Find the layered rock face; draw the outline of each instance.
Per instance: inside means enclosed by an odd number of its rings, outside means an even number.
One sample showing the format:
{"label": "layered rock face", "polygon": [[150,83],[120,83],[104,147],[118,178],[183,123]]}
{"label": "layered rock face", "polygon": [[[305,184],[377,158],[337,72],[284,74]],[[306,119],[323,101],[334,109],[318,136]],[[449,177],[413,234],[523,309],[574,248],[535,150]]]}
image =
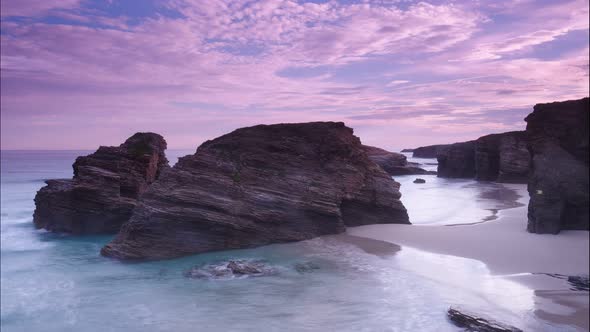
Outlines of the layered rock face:
{"label": "layered rock face", "polygon": [[526,117],[527,126],[526,131],[529,141],[529,147],[532,157],[532,167],[528,185],[530,199],[528,209],[528,231],[536,233],[557,233],[561,230],[589,230],[589,222],[589,102],[588,97],[584,99],[535,105],[533,112]]}
{"label": "layered rock face", "polygon": [[514,183],[526,183],[528,178],[530,161],[530,154],[527,148],[527,139],[524,131],[509,132],[489,135],[478,138],[477,140],[452,144],[438,155],[438,173],[440,177],[463,178],[474,178],[478,180]]}
{"label": "layered rock face", "polygon": [[515,131],[498,134],[494,134],[481,137],[476,141],[476,149],[475,153],[476,163],[476,179],[481,180],[502,182],[509,183],[527,183],[530,165],[530,154],[527,147],[527,140],[525,131]]}
{"label": "layered rock face", "polygon": [[242,128],[201,145],[195,154],[183,157],[172,169],[164,170],[159,180],[152,185],[143,196],[130,221],[124,224],[116,238],[102,249],[102,255],[124,259],[162,259],[209,251],[252,247],[273,243],[303,240],[321,235],[344,232],[345,227],[377,223],[409,223],[406,210],[400,201],[399,185],[377,165],[369,159],[358,138],[343,123],[317,122],[313,123],[266,125]]}
{"label": "layered rock face", "polygon": [[381,167],[391,176],[401,175],[424,174],[435,174],[435,172],[429,172],[417,166],[416,164],[407,162],[406,156],[400,153],[391,152],[375,147],[363,145],[365,150],[370,160],[371,160]]}
{"label": "layered rock face", "polygon": [[413,149],[413,157],[420,158],[437,158],[438,155],[443,152],[450,147],[450,144],[444,144],[442,145],[435,145],[420,147]]}
{"label": "layered rock face", "polygon": [[168,167],[168,162],[165,156],[166,143],[162,136],[152,133],[137,133],[117,147],[101,147],[94,153],[87,156],[78,157],[73,165],[74,174],[73,179],[47,180],[47,185],[38,191],[35,198],[34,225],[38,228],[43,228],[51,231],[81,234],[116,233],[124,222],[129,219],[140,195],[158,178],[162,170]]}
{"label": "layered rock face", "polygon": [[438,171],[437,173],[439,177],[460,178],[474,178],[476,174],[475,157],[475,151],[476,141],[469,141],[467,142],[455,143],[449,146],[437,155],[438,165]]}

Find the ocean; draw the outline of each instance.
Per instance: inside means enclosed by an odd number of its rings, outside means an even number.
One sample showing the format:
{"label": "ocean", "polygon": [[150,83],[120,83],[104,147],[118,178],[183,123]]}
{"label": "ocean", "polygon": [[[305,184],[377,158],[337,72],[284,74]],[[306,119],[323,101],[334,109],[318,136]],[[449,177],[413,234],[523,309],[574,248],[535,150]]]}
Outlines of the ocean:
{"label": "ocean", "polygon": [[[533,319],[534,292],[523,285],[491,274],[483,262],[458,257],[435,254],[373,240],[342,236],[329,236],[296,243],[273,245],[252,249],[201,254],[172,260],[135,263],[125,263],[99,256],[100,249],[112,236],[73,236],[46,232],[33,228],[34,195],[47,178],[71,178],[72,164],[76,157],[93,151],[1,151],[1,331],[363,331],[461,331],[446,318],[448,306],[461,306],[531,330],[554,330]],[[432,176],[404,176],[395,178],[402,184],[402,200],[408,209],[411,221],[423,227],[433,224],[455,224],[494,220],[497,211],[516,203],[507,197],[510,191],[500,185],[464,180],[446,180]],[[210,280],[186,278],[185,273],[195,266],[219,263],[236,259],[262,260],[277,272],[269,276]],[[169,151],[169,158],[172,164],[181,156],[195,151]],[[310,271],[298,271],[297,264],[312,264],[315,268]],[[411,182],[417,177],[425,178],[427,183],[419,185]]]}

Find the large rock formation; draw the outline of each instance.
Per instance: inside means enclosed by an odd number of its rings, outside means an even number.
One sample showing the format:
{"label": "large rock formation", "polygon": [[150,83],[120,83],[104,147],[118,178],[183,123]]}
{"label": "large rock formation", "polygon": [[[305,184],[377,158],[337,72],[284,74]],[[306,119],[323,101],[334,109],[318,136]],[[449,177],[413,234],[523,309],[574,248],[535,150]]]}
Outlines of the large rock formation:
{"label": "large rock formation", "polygon": [[125,259],[159,259],[217,250],[244,248],[274,243],[303,240],[321,235],[344,232],[345,227],[377,223],[409,223],[407,212],[400,200],[399,185],[377,165],[369,159],[358,138],[343,123],[317,122],[297,124],[261,125],[241,129],[202,144],[194,155],[182,157],[172,169],[166,170],[142,197],[129,222],[125,223],[114,240],[102,249],[102,255]]}
{"label": "large rock formation", "polygon": [[478,180],[514,183],[526,183],[529,175],[530,154],[527,148],[527,139],[524,131],[516,131],[484,136],[472,141],[457,143],[451,145],[438,154],[438,173],[440,177],[463,178],[474,178]]}
{"label": "large rock formation", "polygon": [[391,152],[375,147],[363,145],[365,150],[370,160],[371,160],[383,168],[391,176],[401,175],[424,174],[436,174],[436,172],[431,172],[418,167],[418,164],[407,162],[407,157],[400,153]]}
{"label": "large rock formation", "polygon": [[527,126],[526,130],[529,140],[529,147],[532,157],[532,168],[528,186],[530,198],[528,210],[528,231],[536,233],[557,233],[561,230],[567,229],[576,230],[589,230],[589,98],[584,99],[535,105],[533,112],[526,117]]}
{"label": "large rock formation", "polygon": [[498,134],[494,134],[481,137],[476,140],[475,162],[476,170],[476,179],[509,183],[527,183],[530,165],[530,154],[527,148],[526,132],[522,131],[514,131]]}
{"label": "large rock formation", "polygon": [[73,179],[50,180],[46,181],[47,185],[39,190],[35,198],[34,224],[38,228],[43,228],[52,231],[80,234],[107,233],[116,233],[124,222],[129,219],[139,197],[159,176],[162,170],[168,167],[168,162],[165,156],[166,142],[160,135],[152,133],[137,133],[117,147],[108,147],[102,146],[94,153],[87,156],[78,157],[73,165],[74,174]]}
{"label": "large rock formation", "polygon": [[438,171],[437,173],[439,177],[460,178],[474,178],[476,174],[475,157],[475,148],[476,144],[475,141],[469,141],[467,142],[455,143],[449,146],[437,155],[438,165]]}
{"label": "large rock formation", "polygon": [[450,147],[450,144],[444,144],[440,145],[436,145],[426,146],[420,147],[413,149],[413,157],[418,158],[437,158],[438,155],[443,152]]}

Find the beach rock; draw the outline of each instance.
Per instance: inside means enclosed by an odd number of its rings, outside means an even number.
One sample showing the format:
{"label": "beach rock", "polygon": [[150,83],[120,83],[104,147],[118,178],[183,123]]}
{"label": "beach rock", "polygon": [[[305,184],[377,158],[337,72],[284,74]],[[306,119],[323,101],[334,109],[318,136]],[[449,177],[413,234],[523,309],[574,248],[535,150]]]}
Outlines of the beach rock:
{"label": "beach rock", "polygon": [[421,178],[418,178],[414,180],[413,183],[422,184],[427,182],[425,180]]}
{"label": "beach rock", "polygon": [[319,265],[313,262],[299,262],[301,263],[296,263],[294,266],[295,270],[300,273],[307,273],[320,269]]}
{"label": "beach rock", "polygon": [[360,142],[351,129],[339,122],[314,122],[294,124],[260,125],[241,129],[202,144],[194,155],[182,157],[174,167],[163,172],[160,178],[144,193],[129,222],[125,223],[114,240],[102,249],[102,255],[124,259],[160,259],[210,251],[254,247],[268,244],[303,240],[322,235],[340,233],[348,226],[382,223],[398,223],[409,224],[407,212],[400,200],[399,185],[380,167],[370,160]]}
{"label": "beach rock", "polygon": [[527,147],[527,140],[525,131],[515,131],[484,136],[476,140],[475,149],[476,180],[480,180],[514,183],[527,183],[528,179],[530,160],[530,154]]}
{"label": "beach rock", "polygon": [[72,179],[52,180],[46,181],[47,185],[38,191],[35,198],[34,224],[36,228],[42,228],[52,231],[79,234],[116,233],[130,217],[139,197],[160,175],[162,170],[168,167],[168,162],[165,156],[166,143],[162,136],[152,133],[136,133],[118,147],[108,147],[102,146],[95,152],[87,156],[78,157],[73,165],[74,175]]}
{"label": "beach rock", "polygon": [[258,277],[278,274],[278,270],[261,260],[230,260],[228,261],[215,264],[210,264],[194,267],[184,273],[185,277],[196,279],[229,279],[237,277]]}
{"label": "beach rock", "polygon": [[437,174],[439,177],[454,178],[474,178],[476,174],[475,149],[476,141],[469,141],[467,142],[461,142],[452,144],[440,152],[437,157],[438,163],[438,170]]}
{"label": "beach rock", "polygon": [[589,98],[584,99],[534,105],[534,111],[524,119],[527,123],[528,147],[532,157],[531,175],[528,184],[528,190],[530,197],[528,209],[528,231],[535,233],[549,233],[556,234],[563,230],[589,230],[589,152]]}
{"label": "beach rock", "polygon": [[443,153],[446,149],[450,147],[450,144],[443,144],[441,145],[434,145],[419,147],[413,150],[413,157],[420,158],[437,158],[437,156],[441,153]]}
{"label": "beach rock", "polygon": [[371,160],[383,168],[391,176],[401,175],[424,174],[436,174],[436,172],[427,171],[417,166],[417,163],[408,163],[406,156],[400,153],[391,152],[375,147],[363,145],[364,148],[370,160]]}
{"label": "beach rock", "polygon": [[415,149],[405,148],[407,149],[402,149],[401,152],[403,153],[407,153],[414,152]]}
{"label": "beach rock", "polygon": [[522,332],[521,329],[508,325],[494,321],[490,319],[478,316],[472,313],[469,313],[463,310],[451,307],[447,313],[450,320],[456,325],[465,329],[465,331],[474,332]]}

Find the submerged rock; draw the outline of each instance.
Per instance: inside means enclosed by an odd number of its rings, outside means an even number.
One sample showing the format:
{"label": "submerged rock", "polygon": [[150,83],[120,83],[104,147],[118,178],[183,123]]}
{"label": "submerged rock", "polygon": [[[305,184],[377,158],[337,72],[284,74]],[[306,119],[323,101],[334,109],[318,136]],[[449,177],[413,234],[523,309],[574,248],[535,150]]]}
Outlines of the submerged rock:
{"label": "submerged rock", "polygon": [[415,163],[408,163],[406,156],[400,153],[391,152],[375,147],[363,145],[363,147],[368,155],[369,159],[377,164],[391,176],[401,175],[424,174],[436,174],[436,172],[427,171],[421,168]]}
{"label": "submerged rock", "polygon": [[573,286],[574,290],[586,291],[590,291],[590,279],[588,275],[582,275],[578,276],[568,276],[567,279],[568,283]]}
{"label": "submerged rock", "polygon": [[269,265],[265,261],[259,260],[229,260],[229,261],[213,264],[209,264],[195,267],[185,272],[185,276],[189,278],[200,279],[229,279],[237,277],[257,277],[273,275],[278,273],[277,269]]}
{"label": "submerged rock", "polygon": [[421,178],[416,178],[413,182],[413,183],[420,184],[426,183],[426,180]]}
{"label": "submerged rock", "polygon": [[296,263],[294,266],[295,270],[300,273],[305,273],[312,272],[312,271],[320,269],[320,266],[313,262],[299,262],[301,263]]}
{"label": "submerged rock", "polygon": [[46,180],[47,185],[38,191],[35,198],[34,224],[36,228],[42,228],[52,231],[79,234],[108,233],[116,233],[130,217],[139,197],[159,177],[162,170],[168,167],[168,162],[165,156],[166,143],[162,136],[152,133],[136,133],[118,147],[108,147],[102,146],[95,152],[87,156],[78,157],[73,165],[74,175],[72,179]]}
{"label": "submerged rock", "polygon": [[590,230],[590,219],[588,207],[590,203],[589,190],[589,98],[584,99],[535,105],[533,112],[526,117],[527,126],[526,130],[529,140],[528,148],[532,156],[532,168],[528,186],[530,198],[528,209],[528,231],[535,233],[558,233],[562,230]]}
{"label": "submerged rock", "polygon": [[448,317],[454,324],[465,329],[465,331],[474,332],[522,332],[522,330],[518,328],[475,315],[456,308],[451,307],[448,311]]}
{"label": "submerged rock", "polygon": [[318,236],[343,232],[345,227],[379,223],[400,223],[409,224],[407,212],[400,200],[399,184],[370,159],[352,130],[342,123],[326,122],[293,124],[262,125],[240,129],[202,144],[195,154],[182,157],[172,169],[165,170],[158,181],[151,186],[143,196],[132,217],[122,228],[114,240],[102,249],[102,255],[124,259],[147,259],[168,258],[209,251],[254,247],[274,243],[304,240]]}

